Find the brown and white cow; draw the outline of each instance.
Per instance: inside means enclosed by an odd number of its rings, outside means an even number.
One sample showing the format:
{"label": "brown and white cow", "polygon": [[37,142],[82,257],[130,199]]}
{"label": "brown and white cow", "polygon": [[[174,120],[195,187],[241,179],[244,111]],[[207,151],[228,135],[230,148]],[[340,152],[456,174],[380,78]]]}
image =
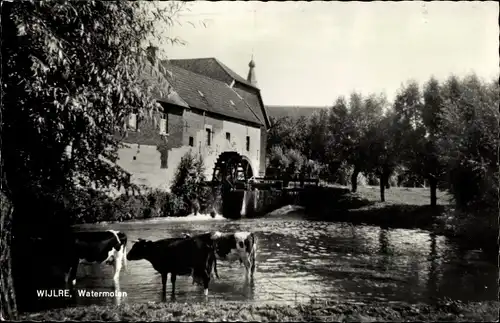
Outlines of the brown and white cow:
{"label": "brown and white cow", "polygon": [[[222,233],[218,231],[204,233],[204,235],[209,236],[215,243],[215,253],[216,259],[231,262],[238,261],[245,266],[246,274],[246,278],[253,278],[256,266],[256,261],[257,243],[255,235],[251,232]],[[185,233],[184,237],[190,237],[190,235]],[[214,272],[218,278],[217,270]],[[214,268],[216,270],[216,264]]]}
{"label": "brown and white cow", "polygon": [[126,253],[127,237],[125,233],[108,229],[107,231],[87,232],[75,232],[70,242],[72,244],[70,247],[71,252],[67,254],[66,259],[67,266],[65,270],[67,276],[66,281],[72,288],[76,283],[76,276],[78,268],[80,264],[103,264],[112,265],[114,269],[113,278],[115,286],[119,285],[119,276],[123,264],[126,269]]}

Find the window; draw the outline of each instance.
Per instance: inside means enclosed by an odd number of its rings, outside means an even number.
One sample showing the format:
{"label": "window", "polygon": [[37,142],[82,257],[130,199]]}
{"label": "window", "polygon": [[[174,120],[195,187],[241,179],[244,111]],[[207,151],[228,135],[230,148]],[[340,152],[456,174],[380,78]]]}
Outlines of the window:
{"label": "window", "polygon": [[168,167],[168,151],[161,151],[160,154],[160,162],[161,160],[160,168],[163,169],[167,169]]}
{"label": "window", "polygon": [[231,140],[231,137],[229,132],[226,132],[226,140],[229,141]]}
{"label": "window", "polygon": [[250,151],[250,137],[248,136],[246,136],[246,150],[249,151]]}
{"label": "window", "polygon": [[206,144],[207,146],[211,146],[211,134],[212,132],[210,128],[206,128]]}
{"label": "window", "polygon": [[164,135],[168,133],[168,116],[166,113],[162,113],[160,120],[160,134]]}
{"label": "window", "polygon": [[189,138],[189,146],[193,147],[194,145],[194,139],[191,135]]}
{"label": "window", "polygon": [[131,130],[136,131],[138,127],[137,116],[137,114],[136,113],[132,113],[129,115],[128,124],[128,129]]}

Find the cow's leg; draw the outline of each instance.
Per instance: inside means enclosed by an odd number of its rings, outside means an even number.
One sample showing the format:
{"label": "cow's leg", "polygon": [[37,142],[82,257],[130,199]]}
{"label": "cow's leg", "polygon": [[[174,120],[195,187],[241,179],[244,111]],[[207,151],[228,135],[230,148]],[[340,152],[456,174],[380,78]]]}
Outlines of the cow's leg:
{"label": "cow's leg", "polygon": [[123,253],[123,248],[119,248],[121,249],[115,253],[114,262],[113,261],[114,272],[113,281],[114,279],[115,287],[118,286],[119,286],[119,279],[123,261],[123,257],[125,256]]}
{"label": "cow's leg", "polygon": [[217,261],[214,257],[214,269],[215,277],[218,279],[220,279],[219,274],[218,276],[217,265]]}
{"label": "cow's leg", "polygon": [[162,280],[162,300],[165,301],[166,301],[166,291],[167,279],[168,273],[161,274]]}
{"label": "cow's leg", "polygon": [[207,298],[208,294],[208,290],[210,279],[210,273],[206,273],[208,274],[203,275],[203,282],[204,290],[204,294]]}
{"label": "cow's leg", "polygon": [[242,261],[244,265],[245,269],[245,275],[247,282],[250,278],[251,263],[247,256]]}
{"label": "cow's leg", "polygon": [[176,275],[177,274],[171,273],[171,281],[172,287],[171,296],[172,300],[175,300],[175,287],[176,279]]}
{"label": "cow's leg", "polygon": [[79,260],[73,261],[73,264],[72,264],[67,277],[67,282],[72,290],[75,287],[76,283],[76,278],[79,264]]}
{"label": "cow's leg", "polygon": [[64,276],[65,287],[68,288],[70,287],[70,272],[72,268],[70,267],[65,271]]}
{"label": "cow's leg", "polygon": [[255,252],[254,252],[251,257],[251,278],[255,277],[254,276],[254,274],[256,267],[256,261]]}

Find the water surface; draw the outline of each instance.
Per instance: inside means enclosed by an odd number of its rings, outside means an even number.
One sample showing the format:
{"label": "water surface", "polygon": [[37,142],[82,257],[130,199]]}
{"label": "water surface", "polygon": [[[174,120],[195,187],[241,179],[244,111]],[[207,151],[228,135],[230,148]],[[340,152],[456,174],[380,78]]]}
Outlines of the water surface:
{"label": "water surface", "polygon": [[[466,301],[497,300],[498,271],[496,265],[487,261],[481,251],[463,251],[445,237],[433,235],[425,231],[401,229],[383,229],[372,226],[353,226],[349,224],[320,222],[286,218],[267,218],[267,219],[183,221],[179,219],[113,224],[80,226],[81,230],[95,230],[112,229],[124,231],[129,237],[128,251],[131,247],[133,239],[142,238],[153,240],[179,236],[184,232],[195,234],[212,230],[227,231],[253,231],[258,237],[257,267],[253,284],[244,283],[245,268],[238,263],[217,262],[220,280],[212,280],[209,290],[209,300],[217,302],[232,301],[267,303],[292,303],[308,301],[313,297],[326,299],[368,303],[378,301],[415,303],[420,302],[430,303],[445,297]],[[128,261],[128,272],[122,271],[120,290],[127,293],[127,297],[119,301],[132,303],[137,302],[160,301],[161,279],[148,261]],[[110,267],[88,266],[81,265],[77,277],[77,288],[98,291],[113,291],[112,271]],[[203,288],[192,284],[192,278],[178,277],[176,285],[177,302],[193,302],[203,300]],[[94,298],[78,298],[77,304],[112,304],[118,300],[108,297]],[[169,279],[167,287],[169,293],[171,287]]]}

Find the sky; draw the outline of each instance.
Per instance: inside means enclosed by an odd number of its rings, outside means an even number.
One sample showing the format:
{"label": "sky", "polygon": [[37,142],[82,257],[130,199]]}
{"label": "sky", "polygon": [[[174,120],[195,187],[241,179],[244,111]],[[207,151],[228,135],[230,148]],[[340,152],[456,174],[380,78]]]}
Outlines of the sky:
{"label": "sky", "polygon": [[168,30],[168,36],[181,38],[186,45],[161,45],[162,50],[171,59],[215,57],[246,79],[249,70],[248,63],[254,56],[256,77],[265,105],[320,106],[331,106],[339,95],[348,97],[354,90],[364,94],[385,93],[390,101],[405,82],[412,79],[423,85],[432,75],[442,81],[452,74],[460,76],[473,72],[488,81],[499,74],[499,29],[498,22],[499,10],[497,2],[450,2],[444,1],[422,2],[418,1],[398,2],[298,2],[222,1],[214,2],[198,1],[188,3],[188,10],[182,11],[177,19],[179,23]]}

